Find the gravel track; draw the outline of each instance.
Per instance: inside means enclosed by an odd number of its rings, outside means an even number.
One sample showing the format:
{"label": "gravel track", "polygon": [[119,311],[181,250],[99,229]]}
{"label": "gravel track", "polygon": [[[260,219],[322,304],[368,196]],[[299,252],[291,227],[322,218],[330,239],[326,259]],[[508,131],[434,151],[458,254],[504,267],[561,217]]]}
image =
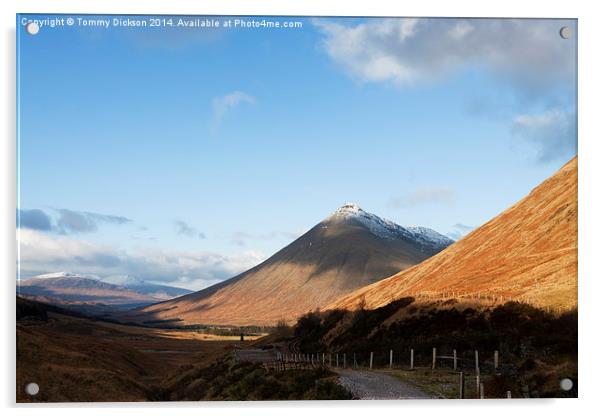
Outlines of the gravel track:
{"label": "gravel track", "polygon": [[399,380],[389,375],[369,371],[353,370],[338,370],[339,380],[340,384],[346,388],[356,397],[362,400],[382,400],[405,399],[432,399],[429,395],[414,387],[403,383]]}

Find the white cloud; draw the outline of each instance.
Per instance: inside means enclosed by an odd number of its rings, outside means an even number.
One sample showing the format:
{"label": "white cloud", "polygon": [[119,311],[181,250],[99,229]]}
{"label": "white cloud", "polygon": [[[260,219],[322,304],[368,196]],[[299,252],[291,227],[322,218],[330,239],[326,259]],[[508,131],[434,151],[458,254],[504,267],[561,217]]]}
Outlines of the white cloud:
{"label": "white cloud", "polygon": [[525,140],[534,147],[536,154],[536,159],[540,162],[546,162],[569,156],[576,154],[576,118],[574,112],[556,109],[546,111],[532,114],[522,114],[515,117],[513,124],[513,130],[515,134]]}
{"label": "white cloud", "polygon": [[224,95],[213,99],[213,120],[210,128],[211,132],[215,134],[219,129],[227,113],[229,112],[241,104],[245,103],[250,104],[255,104],[256,100],[254,97],[244,92],[238,91],[234,91]]}
{"label": "white cloud", "polygon": [[197,290],[233,276],[256,265],[266,258],[263,254],[253,251],[247,251],[230,255],[200,251],[172,251],[156,249],[143,249],[132,252],[106,245],[97,244],[64,236],[53,236],[33,230],[19,229],[20,259],[19,265],[23,277],[59,271],[69,271],[84,274],[91,274],[103,277],[114,275],[131,275],[152,282],[184,287],[193,290]]}
{"label": "white cloud", "polygon": [[564,40],[559,37],[559,27],[573,25],[571,21],[536,19],[425,19],[403,18],[372,20],[353,25],[348,25],[333,21],[315,20],[314,24],[325,34],[322,45],[332,60],[342,67],[349,75],[363,82],[389,82],[399,86],[403,86],[432,81],[470,67],[484,67],[519,88],[536,88],[540,90],[559,80],[565,81],[573,79],[575,62],[575,39]]}
{"label": "white cloud", "polygon": [[391,198],[388,205],[393,208],[407,208],[437,203],[448,203],[452,201],[454,194],[453,190],[446,188],[420,188],[409,194],[403,196]]}

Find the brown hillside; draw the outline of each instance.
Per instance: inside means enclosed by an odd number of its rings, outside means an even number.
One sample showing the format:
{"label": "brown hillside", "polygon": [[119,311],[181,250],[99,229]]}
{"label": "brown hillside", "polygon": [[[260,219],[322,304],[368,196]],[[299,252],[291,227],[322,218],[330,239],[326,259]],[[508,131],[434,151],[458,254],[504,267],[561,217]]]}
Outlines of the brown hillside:
{"label": "brown hillside", "polygon": [[380,307],[395,299],[406,296],[429,299],[466,298],[483,303],[500,303],[509,300],[517,300],[555,311],[577,307],[577,158],[575,157],[551,177],[531,191],[529,195],[461,240],[424,262],[390,277],[346,295],[329,305],[328,309],[340,308],[355,309],[361,301],[368,308]]}

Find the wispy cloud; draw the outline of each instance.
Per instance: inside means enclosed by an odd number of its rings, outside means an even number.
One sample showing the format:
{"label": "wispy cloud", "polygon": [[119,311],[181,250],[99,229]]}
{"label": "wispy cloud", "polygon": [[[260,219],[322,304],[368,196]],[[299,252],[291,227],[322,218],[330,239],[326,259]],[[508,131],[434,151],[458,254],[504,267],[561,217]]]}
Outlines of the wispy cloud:
{"label": "wispy cloud", "polygon": [[211,134],[216,134],[220,128],[227,114],[234,109],[242,104],[255,104],[256,100],[253,96],[241,91],[234,91],[222,96],[214,98],[212,105],[213,107],[213,117],[210,128]]}
{"label": "wispy cloud", "polygon": [[449,203],[453,200],[454,192],[448,188],[420,188],[409,194],[391,198],[388,204],[391,208],[409,208],[426,205],[433,204]]}
{"label": "wispy cloud", "polygon": [[58,209],[57,211],[59,215],[56,225],[59,232],[64,234],[75,233],[82,233],[95,232],[98,230],[99,224],[106,224],[121,225],[131,223],[131,219],[121,216],[103,214],[81,211],[75,211],[67,209]]}
{"label": "wispy cloud", "polygon": [[52,235],[34,230],[22,229],[20,233],[21,258],[19,264],[21,275],[25,277],[59,271],[70,271],[85,274],[92,274],[102,277],[114,275],[128,275],[137,276],[147,281],[184,287],[193,290],[198,290],[209,285],[233,276],[259,263],[266,258],[263,254],[253,251],[248,251],[228,255],[203,251],[184,251],[153,249],[143,249],[132,251],[124,250],[114,246],[98,244],[63,235]]}
{"label": "wispy cloud", "polygon": [[191,238],[205,239],[206,235],[195,228],[191,226],[185,222],[180,220],[176,220],[175,225],[177,234]]}
{"label": "wispy cloud", "polygon": [[83,211],[77,211],[66,209],[53,209],[51,214],[40,209],[21,209],[17,211],[17,225],[18,227],[58,233],[62,234],[83,233],[89,233],[96,232],[101,224],[122,225],[132,223],[131,219],[122,216],[112,215]]}
{"label": "wispy cloud", "polygon": [[574,112],[554,109],[534,114],[522,114],[514,118],[513,129],[514,134],[525,140],[534,147],[536,154],[536,160],[543,163],[563,158],[576,154],[577,137],[576,124],[576,117]]}

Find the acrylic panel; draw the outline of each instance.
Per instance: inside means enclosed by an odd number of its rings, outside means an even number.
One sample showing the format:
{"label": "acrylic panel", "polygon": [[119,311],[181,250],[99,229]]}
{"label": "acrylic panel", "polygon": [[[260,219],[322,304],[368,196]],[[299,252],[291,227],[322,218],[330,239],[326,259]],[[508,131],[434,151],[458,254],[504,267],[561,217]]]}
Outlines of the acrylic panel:
{"label": "acrylic panel", "polygon": [[577,397],[577,23],[575,19],[246,16],[50,15],[17,14],[17,239],[17,402],[83,402],[405,399],[494,399]]}

